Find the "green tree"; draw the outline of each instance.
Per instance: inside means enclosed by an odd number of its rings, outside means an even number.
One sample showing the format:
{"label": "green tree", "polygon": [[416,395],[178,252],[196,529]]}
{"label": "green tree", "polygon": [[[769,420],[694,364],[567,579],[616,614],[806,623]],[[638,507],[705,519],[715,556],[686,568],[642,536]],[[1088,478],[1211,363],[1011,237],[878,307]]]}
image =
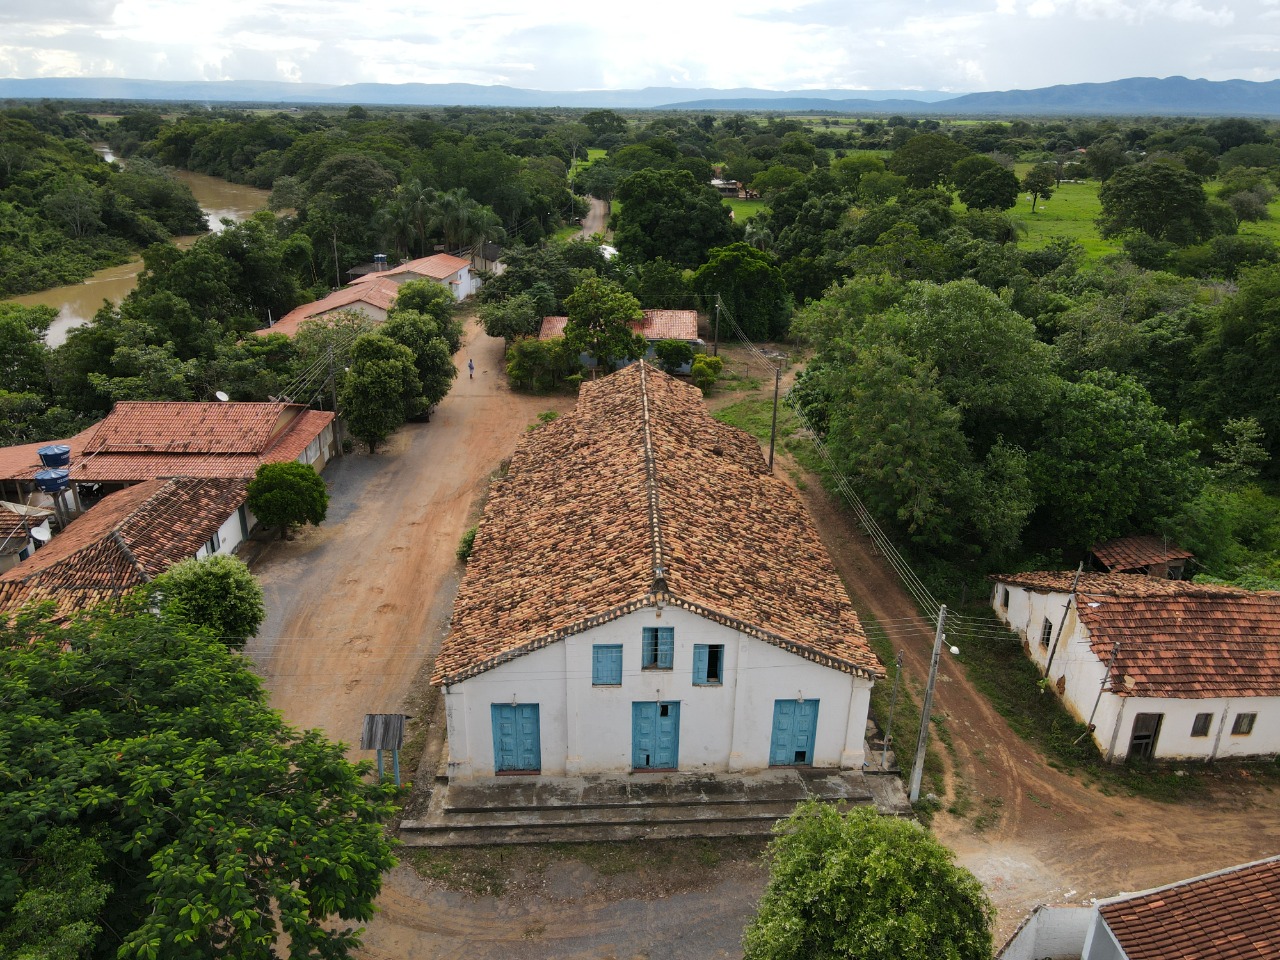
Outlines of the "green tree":
{"label": "green tree", "polygon": [[479,317],[487,335],[493,337],[502,337],[508,346],[519,337],[538,335],[543,316],[535,297],[528,293],[523,293],[502,301],[482,304],[479,309]]}
{"label": "green tree", "polygon": [[1148,162],[1120,168],[1099,191],[1102,212],[1097,221],[1101,233],[1107,238],[1132,230],[1137,230],[1156,240],[1165,240],[1181,245],[1193,243],[1208,237],[1213,231],[1208,201],[1199,177],[1184,168],[1161,162]]}
{"label": "green tree", "polygon": [[[710,310],[718,294],[721,303],[749,340],[770,340],[785,337],[793,306],[783,276],[774,257],[742,242],[710,250],[707,261],[694,272],[693,287]],[[732,327],[722,321],[721,335],[727,339],[732,336]]]}
{"label": "green tree", "polygon": [[745,960],[989,960],[992,954],[991,924],[995,912],[976,877],[954,863],[954,854],[913,821],[883,816],[864,806],[844,812],[811,799],[780,825],[769,847],[770,879],[755,916],[748,926],[743,939]]}
{"label": "green tree", "polygon": [[589,354],[605,372],[611,371],[615,366],[644,356],[648,346],[643,336],[634,332],[631,326],[643,320],[643,312],[638,301],[615,282],[594,276],[585,278],[565,301],[568,319],[564,330],[564,341],[572,354]]}
{"label": "green tree", "polygon": [[1089,145],[1085,154],[1084,165],[1090,175],[1104,183],[1117,171],[1128,164],[1129,160],[1123,145],[1116,137],[1105,137]]}
{"label": "green tree", "polygon": [[615,231],[615,243],[621,253],[630,260],[640,262],[662,257],[681,267],[692,269],[705,261],[710,249],[732,243],[736,238],[735,227],[718,193],[709,184],[697,182],[689,172],[682,170],[655,170],[645,169],[629,176],[618,184],[616,197],[622,204]]}
{"label": "green tree", "polygon": [[[392,813],[395,788],[366,781],[367,767],[347,763],[341,748],[314,730],[303,735],[285,726],[244,659],[203,634],[189,634],[175,621],[149,615],[145,596],[121,614],[101,611],[64,625],[27,613],[0,623],[0,736],[10,775],[0,796],[0,942],[33,946],[26,933],[36,926],[65,930],[93,956],[138,960],[165,957],[241,958],[273,955],[283,935],[293,956],[350,957],[360,942],[352,923],[370,919],[384,872],[395,864],[382,822]],[[63,914],[34,917],[31,911],[57,883],[56,904]],[[81,955],[65,941],[49,958]]]}
{"label": "green tree", "polygon": [[577,353],[573,353],[562,336],[543,341],[533,337],[519,337],[509,345],[506,357],[506,370],[513,389],[543,393],[557,389],[580,368]]}
{"label": "green tree", "polygon": [[910,186],[918,189],[936,186],[947,181],[955,164],[970,154],[969,148],[942,134],[934,133],[924,133],[913,136],[894,152],[887,162],[887,168],[892,173],[905,177]]}
{"label": "green tree", "polygon": [[97,918],[111,891],[111,887],[98,878],[105,854],[94,839],[84,837],[73,827],[55,827],[49,831],[45,840],[36,847],[25,865],[21,892],[9,912],[0,907],[0,950],[15,960],[79,960],[93,948],[103,929]]}
{"label": "green tree", "polygon": [[310,465],[292,461],[262,464],[249,484],[246,505],[259,521],[268,527],[279,527],[282,538],[290,525],[309,523],[317,526],[325,519],[328,503],[328,493],[323,480]]}
{"label": "green tree", "polygon": [[1031,202],[1031,212],[1035,212],[1039,199],[1051,199],[1056,183],[1056,173],[1052,164],[1042,163],[1034,166],[1026,173],[1021,182],[1021,187],[1030,194]]}
{"label": "green tree", "polygon": [[1044,524],[1058,542],[1081,548],[1150,525],[1156,518],[1170,516],[1196,495],[1204,480],[1186,429],[1169,424],[1144,388],[1132,379],[1101,370],[1084,374],[1079,382],[1058,381],[1051,392],[1037,448],[1031,455],[1031,471]]}
{"label": "green tree", "polygon": [[684,367],[689,366],[693,363],[695,352],[692,345],[684,341],[668,339],[659,341],[653,347],[655,357],[661,369],[670,374],[679,373]]}
{"label": "green tree", "polygon": [[1019,183],[1015,174],[989,157],[981,155],[972,155],[961,160],[952,168],[951,179],[956,187],[959,198],[969,209],[992,210],[1008,210],[1016,205]]}
{"label": "green tree", "polygon": [[708,395],[717,381],[723,369],[723,361],[721,357],[714,355],[699,354],[695,357],[691,366],[691,379],[694,385],[698,387],[704,395]]}
{"label": "green tree", "polygon": [[192,558],[174,565],[150,583],[152,594],[157,599],[165,615],[174,617],[194,627],[208,630],[210,634],[233,649],[241,649],[249,638],[255,634],[266,614],[261,586],[243,561],[227,555],[213,555],[203,558]]}
{"label": "green tree", "polygon": [[435,322],[419,313],[408,311],[395,311],[379,331],[385,336],[409,349],[412,353],[421,391],[421,395],[408,405],[407,412],[410,417],[420,416],[427,413],[446,396],[457,374],[449,345],[439,333]]}
{"label": "green tree", "polygon": [[340,406],[351,434],[367,444],[370,454],[417,408],[415,402],[422,394],[413,351],[381,334],[371,333],[359,336],[351,347],[350,366],[343,380],[339,395]]}
{"label": "green tree", "polygon": [[463,332],[462,326],[455,316],[456,301],[451,291],[444,285],[429,279],[406,282],[398,289],[395,302],[388,314],[389,320],[402,311],[412,311],[430,318],[436,323],[439,333],[448,344],[451,354],[460,349]]}

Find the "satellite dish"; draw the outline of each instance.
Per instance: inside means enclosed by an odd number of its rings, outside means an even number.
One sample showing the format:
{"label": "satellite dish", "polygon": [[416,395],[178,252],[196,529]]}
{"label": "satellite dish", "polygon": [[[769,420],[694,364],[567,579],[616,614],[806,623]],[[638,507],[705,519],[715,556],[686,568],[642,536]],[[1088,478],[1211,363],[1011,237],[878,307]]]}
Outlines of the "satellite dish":
{"label": "satellite dish", "polygon": [[30,532],[32,538],[40,542],[48,542],[52,539],[52,535],[48,528],[43,525],[42,526],[33,528]]}
{"label": "satellite dish", "polygon": [[228,393],[218,390],[220,391],[216,391],[215,395],[218,400],[222,402],[226,402],[230,399]]}

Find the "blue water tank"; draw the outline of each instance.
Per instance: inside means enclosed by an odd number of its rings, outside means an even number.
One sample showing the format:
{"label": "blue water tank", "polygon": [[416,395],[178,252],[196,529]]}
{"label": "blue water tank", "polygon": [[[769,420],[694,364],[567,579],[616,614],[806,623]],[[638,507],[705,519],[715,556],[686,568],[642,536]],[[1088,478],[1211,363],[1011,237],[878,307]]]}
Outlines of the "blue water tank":
{"label": "blue water tank", "polygon": [[35,481],[40,490],[46,493],[56,493],[67,488],[68,484],[68,470],[59,468],[60,469],[46,469],[38,471],[35,475]]}
{"label": "blue water tank", "polygon": [[43,465],[47,468],[57,468],[66,467],[70,461],[70,446],[62,444],[57,444],[40,448],[37,453]]}

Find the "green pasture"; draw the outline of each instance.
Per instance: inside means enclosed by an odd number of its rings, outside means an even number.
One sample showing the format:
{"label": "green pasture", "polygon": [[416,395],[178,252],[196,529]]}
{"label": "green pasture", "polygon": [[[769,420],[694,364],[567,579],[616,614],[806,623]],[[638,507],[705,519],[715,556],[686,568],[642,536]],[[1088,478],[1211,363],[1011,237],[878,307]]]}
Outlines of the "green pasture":
{"label": "green pasture", "polygon": [[746,200],[730,198],[725,198],[722,202],[733,211],[735,222],[741,224],[767,210],[765,201],[758,199],[752,199]]}
{"label": "green pasture", "polygon": [[1090,260],[1121,250],[1119,243],[1100,238],[1095,222],[1101,211],[1098,195],[1099,184],[1095,181],[1064,182],[1055,189],[1051,198],[1038,200],[1035,214],[1031,212],[1031,204],[1025,191],[1020,191],[1018,204],[1008,212],[1012,218],[1026,226],[1027,235],[1019,240],[1019,246],[1028,249],[1041,249],[1056,238],[1063,237],[1080,242]]}

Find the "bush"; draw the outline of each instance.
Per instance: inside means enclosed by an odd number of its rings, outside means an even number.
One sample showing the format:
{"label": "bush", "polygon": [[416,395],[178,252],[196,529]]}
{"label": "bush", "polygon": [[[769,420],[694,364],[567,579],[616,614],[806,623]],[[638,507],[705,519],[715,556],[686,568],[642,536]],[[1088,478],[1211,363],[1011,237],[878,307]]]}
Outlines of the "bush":
{"label": "bush", "polygon": [[478,527],[472,526],[463,535],[456,550],[456,556],[459,561],[465,563],[468,561],[472,551]]}
{"label": "bush", "polygon": [[702,354],[696,357],[693,361],[691,371],[692,382],[701,390],[704,395],[708,395],[716,382],[723,368],[723,362],[720,357]]}
{"label": "bush", "polygon": [[192,558],[174,565],[152,581],[151,590],[167,616],[173,616],[185,623],[205,629],[232,649],[241,649],[249,637],[253,636],[265,616],[262,587],[240,559],[223,555],[214,555],[200,559]]}
{"label": "bush", "polygon": [[654,344],[654,352],[661,369],[668,374],[676,374],[693,362],[695,354],[693,346],[683,340],[665,339]]}

